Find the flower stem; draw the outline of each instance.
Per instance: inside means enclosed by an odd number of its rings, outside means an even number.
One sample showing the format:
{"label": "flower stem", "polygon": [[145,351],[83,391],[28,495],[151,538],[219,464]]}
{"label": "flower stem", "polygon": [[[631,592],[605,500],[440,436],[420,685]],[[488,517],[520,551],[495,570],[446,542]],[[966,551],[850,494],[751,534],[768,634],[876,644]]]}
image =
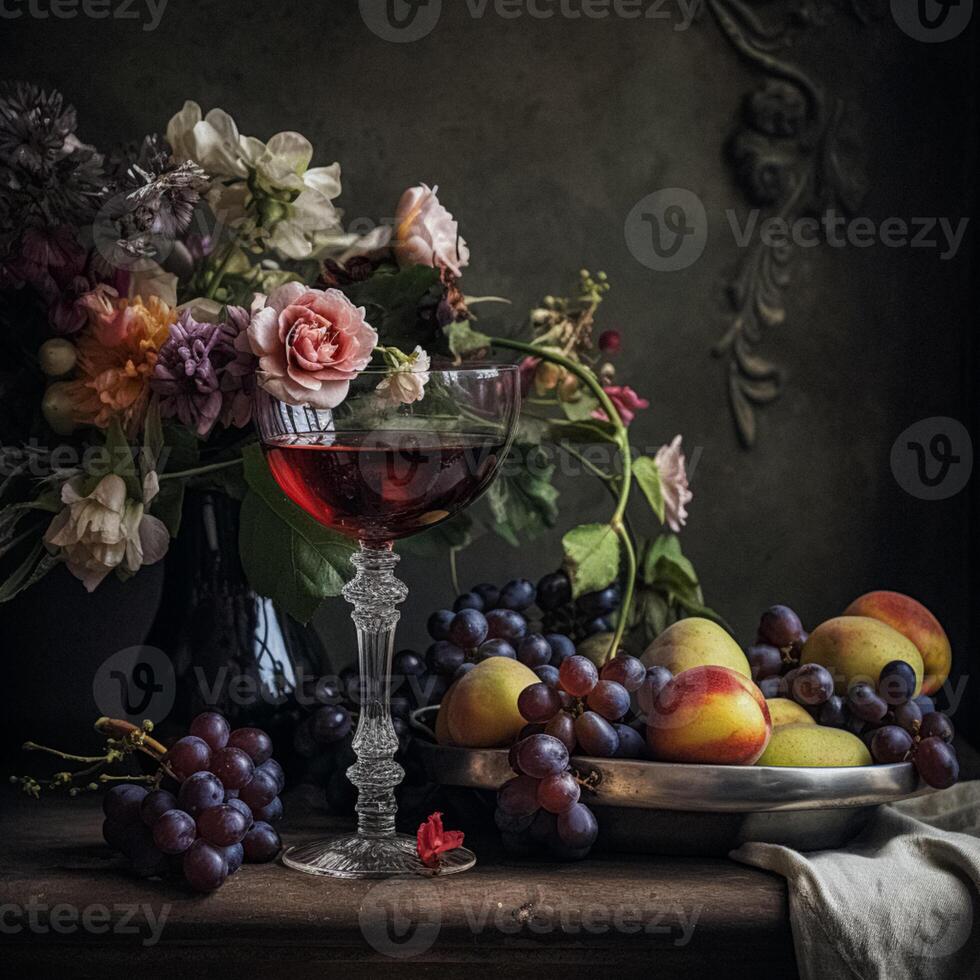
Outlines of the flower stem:
{"label": "flower stem", "polygon": [[220,285],[226,271],[237,249],[233,243],[229,248],[221,262],[216,268],[212,274],[211,279],[205,297],[209,299],[213,299]]}
{"label": "flower stem", "polygon": [[635,549],[625,522],[626,512],[632,487],[632,458],[627,429],[617,409],[593,373],[569,357],[531,344],[505,338],[491,338],[491,345],[516,351],[557,364],[576,376],[595,396],[615,430],[612,441],[618,446],[621,459],[622,477],[615,509],[609,524],[619,539],[626,557],[627,580],[616,628],[604,662],[615,656],[623,637],[630,615],[634,595],[637,564]]}
{"label": "flower stem", "polygon": [[158,478],[162,482],[166,480],[189,478],[237,466],[243,463],[243,457],[238,457],[234,459],[207,465],[179,472],[160,474]]}

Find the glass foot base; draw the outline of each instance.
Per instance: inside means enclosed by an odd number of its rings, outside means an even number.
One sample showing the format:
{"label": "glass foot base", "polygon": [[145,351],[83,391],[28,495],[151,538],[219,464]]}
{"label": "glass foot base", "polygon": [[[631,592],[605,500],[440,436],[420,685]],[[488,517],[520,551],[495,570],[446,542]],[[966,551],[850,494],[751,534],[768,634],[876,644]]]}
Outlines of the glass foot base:
{"label": "glass foot base", "polygon": [[477,856],[464,847],[442,854],[438,869],[427,868],[418,857],[416,839],[406,835],[376,838],[347,835],[327,838],[289,848],[282,856],[283,863],[289,867],[309,874],[342,878],[376,878],[425,875],[443,875],[466,871],[475,865]]}

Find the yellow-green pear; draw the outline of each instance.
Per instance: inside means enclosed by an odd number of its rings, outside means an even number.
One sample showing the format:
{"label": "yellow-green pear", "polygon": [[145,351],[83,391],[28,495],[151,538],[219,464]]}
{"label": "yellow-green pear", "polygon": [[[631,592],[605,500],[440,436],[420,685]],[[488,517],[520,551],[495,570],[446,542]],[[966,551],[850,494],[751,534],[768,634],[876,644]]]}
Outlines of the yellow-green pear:
{"label": "yellow-green pear", "polygon": [[743,650],[724,629],[706,618],[693,617],[677,621],[661,633],[646,650],[641,659],[645,666],[664,666],[675,675],[694,667],[707,666],[725,667],[751,679],[751,670]]}
{"label": "yellow-green pear", "polygon": [[787,698],[770,698],[767,702],[773,727],[791,724],[798,724],[815,725],[816,721],[804,707]]}
{"label": "yellow-green pear", "polygon": [[862,739],[845,730],[810,724],[789,724],[774,728],[771,738],[765,750],[755,764],[759,766],[798,767],[850,767],[872,765],[872,757]]}
{"label": "yellow-green pear", "polygon": [[488,658],[477,665],[453,684],[450,698],[441,705],[439,717],[446,712],[446,726],[442,728],[437,717],[437,734],[443,732],[451,745],[474,748],[502,747],[512,744],[526,723],[517,706],[518,697],[525,688],[540,681],[530,668],[515,660],[500,656]]}

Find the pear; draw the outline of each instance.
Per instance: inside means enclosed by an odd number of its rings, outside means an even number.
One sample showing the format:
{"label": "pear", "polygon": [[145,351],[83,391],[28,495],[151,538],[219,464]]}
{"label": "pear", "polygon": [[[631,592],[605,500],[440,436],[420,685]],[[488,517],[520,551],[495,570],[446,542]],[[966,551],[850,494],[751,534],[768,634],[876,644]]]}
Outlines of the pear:
{"label": "pear", "polygon": [[783,725],[774,728],[772,736],[765,750],[755,764],[759,766],[806,767],[847,767],[872,765],[872,758],[865,744],[860,738],[845,730],[804,723]]}
{"label": "pear", "polygon": [[647,649],[641,659],[645,666],[664,666],[675,675],[694,667],[709,666],[723,667],[733,670],[747,678],[751,678],[751,669],[743,650],[725,630],[710,620],[698,617],[691,617],[674,623],[660,634]]}
{"label": "pear", "polygon": [[815,725],[816,721],[807,710],[797,703],[787,698],[773,698],[766,701],[768,706],[773,727],[791,724]]}
{"label": "pear", "polygon": [[[515,660],[500,656],[487,658],[452,684],[442,703],[436,725],[437,738],[443,743],[472,748],[486,748],[507,746],[513,743],[526,722],[517,708],[518,697],[526,687],[539,682],[537,675],[528,667]],[[441,723],[445,713],[445,726]]]}

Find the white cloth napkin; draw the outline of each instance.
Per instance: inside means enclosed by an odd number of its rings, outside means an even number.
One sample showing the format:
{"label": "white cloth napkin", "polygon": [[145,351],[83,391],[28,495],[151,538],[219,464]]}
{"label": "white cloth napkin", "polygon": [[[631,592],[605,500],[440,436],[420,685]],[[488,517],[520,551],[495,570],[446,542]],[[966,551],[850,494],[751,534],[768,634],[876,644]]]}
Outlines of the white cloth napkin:
{"label": "white cloth napkin", "polygon": [[787,879],[792,931],[800,976],[806,980],[963,980],[980,977],[980,781],[973,780],[934,794],[881,807],[861,834],[843,849],[802,853],[783,846],[749,842],[731,853],[733,859],[781,874]]}

